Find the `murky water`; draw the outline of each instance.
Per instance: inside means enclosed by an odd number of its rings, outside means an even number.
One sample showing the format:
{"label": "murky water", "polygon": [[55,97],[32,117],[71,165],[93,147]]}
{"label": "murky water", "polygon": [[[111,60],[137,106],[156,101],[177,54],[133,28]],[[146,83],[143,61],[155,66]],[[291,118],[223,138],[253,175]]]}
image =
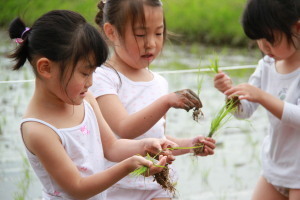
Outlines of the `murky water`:
{"label": "murky water", "polygon": [[[267,119],[264,111],[260,108],[248,121],[232,120],[214,136],[218,143],[215,155],[207,157],[197,157],[186,155],[177,157],[175,164],[180,176],[177,187],[178,200],[249,200],[256,181],[260,173],[260,161],[259,156],[260,144],[266,131]],[[0,83],[0,199],[9,200],[27,194],[26,200],[40,199],[41,187],[30,166],[26,165],[26,159],[19,131],[19,124],[23,112],[33,92],[34,84],[32,81],[23,83]],[[197,135],[204,135],[208,133],[211,119],[224,103],[224,96],[213,88],[212,74],[202,73],[203,81],[200,96],[203,103],[204,118],[198,123],[192,120],[192,112],[187,113],[183,110],[171,109],[167,115],[167,127],[166,134],[184,138],[193,137]],[[208,61],[208,57],[203,56],[201,61],[196,54],[192,55],[175,47],[165,50],[162,58],[155,64],[161,67],[153,71],[170,70],[166,66],[171,66],[175,61],[184,65],[198,66]],[[13,72],[8,68],[13,64],[2,55],[13,47],[5,43],[0,45],[0,81],[25,80],[30,80],[34,78],[28,65],[20,72]],[[197,92],[197,85],[198,73],[185,73],[163,73],[162,75],[169,81],[170,91],[174,91],[186,88],[190,88]],[[246,64],[253,64],[257,61],[251,56],[240,55],[238,51],[233,53],[229,50],[227,55],[220,57],[220,61],[223,66]],[[243,77],[235,77],[234,82],[246,82],[250,72],[244,73],[240,71],[230,71],[229,74],[247,74]]]}

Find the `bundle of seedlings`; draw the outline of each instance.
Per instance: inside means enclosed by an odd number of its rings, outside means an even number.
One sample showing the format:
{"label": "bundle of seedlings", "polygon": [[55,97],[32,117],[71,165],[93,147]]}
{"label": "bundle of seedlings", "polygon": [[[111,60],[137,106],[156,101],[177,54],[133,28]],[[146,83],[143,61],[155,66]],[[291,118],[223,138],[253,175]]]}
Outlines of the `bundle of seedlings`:
{"label": "bundle of seedlings", "polygon": [[[167,148],[158,153],[155,156],[151,157],[148,153],[147,156],[145,158],[153,162],[154,166],[158,167],[162,167],[163,169],[162,171],[153,175],[154,180],[152,181],[155,181],[165,190],[171,193],[171,194],[175,194],[176,190],[175,185],[175,183],[173,183],[171,178],[170,175],[170,169],[168,166],[168,164],[164,166],[156,165],[158,156],[166,150],[171,150],[171,151],[175,150],[186,149],[194,149],[203,147],[203,144],[200,144],[200,146],[186,147],[179,147]],[[145,175],[149,175],[149,168],[145,166],[143,166],[138,168],[132,172],[130,174],[134,176]]]}
{"label": "bundle of seedlings", "polygon": [[[219,74],[219,59],[217,55],[214,55],[214,58],[210,60],[211,65],[209,67],[211,70],[212,71],[217,74],[218,72]],[[235,103],[234,106],[236,107],[240,104],[240,100],[239,100],[238,96],[236,96],[232,97],[232,98]],[[227,101],[231,100],[229,99],[225,100]]]}
{"label": "bundle of seedlings", "polygon": [[[232,112],[235,112],[236,108],[237,110],[236,103],[237,103],[235,99],[231,98],[233,99],[228,99],[225,104],[219,111],[216,115],[212,120],[211,122],[210,129],[209,133],[207,137],[211,137],[227,123],[229,122],[232,117]],[[204,149],[203,143],[196,143],[195,146],[200,146],[202,147],[196,148],[194,150],[194,154],[197,155],[201,153],[203,153]],[[200,145],[202,144],[202,146]]]}

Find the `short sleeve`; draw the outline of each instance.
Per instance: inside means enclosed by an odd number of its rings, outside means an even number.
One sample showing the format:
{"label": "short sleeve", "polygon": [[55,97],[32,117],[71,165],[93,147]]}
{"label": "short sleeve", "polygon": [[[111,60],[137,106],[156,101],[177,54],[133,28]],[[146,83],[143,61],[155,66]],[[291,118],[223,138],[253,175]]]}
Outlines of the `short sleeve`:
{"label": "short sleeve", "polygon": [[93,84],[89,89],[96,98],[107,94],[113,94],[117,95],[118,91],[118,89],[120,86],[121,81],[120,78],[115,70],[112,69],[102,65],[103,66],[98,67],[94,73],[93,74]]}

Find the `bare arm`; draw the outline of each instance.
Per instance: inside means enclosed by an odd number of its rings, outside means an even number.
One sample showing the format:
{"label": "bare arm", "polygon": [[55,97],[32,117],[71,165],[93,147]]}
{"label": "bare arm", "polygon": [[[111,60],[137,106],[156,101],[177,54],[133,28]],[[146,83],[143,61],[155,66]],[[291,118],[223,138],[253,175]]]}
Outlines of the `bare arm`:
{"label": "bare arm", "polygon": [[159,139],[149,138],[141,140],[117,139],[103,117],[101,113],[98,104],[93,97],[89,100],[94,110],[97,117],[101,135],[103,146],[104,154],[107,159],[111,161],[118,162],[129,157],[137,154],[144,155],[148,152],[155,154],[159,152],[163,149],[169,146],[177,146],[176,144],[170,141],[163,139]]}
{"label": "bare arm", "polygon": [[160,98],[148,106],[141,110],[133,114],[128,114],[128,113],[122,104],[119,98],[115,95],[105,95],[97,98],[97,101],[103,115],[112,130],[116,133],[121,137],[130,139],[135,138],[141,135],[147,131],[156,123],[162,118],[171,107],[178,108],[182,108],[188,110],[194,107],[202,107],[200,99],[193,93],[189,90],[183,90],[178,92],[165,95]]}
{"label": "bare arm", "polygon": [[88,177],[81,177],[80,173],[64,149],[58,136],[50,128],[35,122],[28,122],[23,125],[23,135],[26,146],[30,151],[38,157],[42,164],[49,174],[63,189],[73,197],[77,199],[85,199],[93,196],[103,191],[112,185],[142,164],[149,166],[152,164],[142,158],[143,157],[138,156],[130,158],[122,162],[107,170]]}
{"label": "bare arm", "polygon": [[[215,140],[211,138],[207,138],[202,136],[196,136],[198,137],[188,139],[184,138],[176,138],[168,135],[167,138],[168,140],[172,141],[178,145],[180,147],[192,147],[196,145],[194,144],[200,143],[204,144],[204,151],[198,156],[203,156],[212,155],[214,154],[215,144]],[[173,153],[175,156],[193,152],[193,150],[191,149],[181,149],[179,150],[174,150]]]}

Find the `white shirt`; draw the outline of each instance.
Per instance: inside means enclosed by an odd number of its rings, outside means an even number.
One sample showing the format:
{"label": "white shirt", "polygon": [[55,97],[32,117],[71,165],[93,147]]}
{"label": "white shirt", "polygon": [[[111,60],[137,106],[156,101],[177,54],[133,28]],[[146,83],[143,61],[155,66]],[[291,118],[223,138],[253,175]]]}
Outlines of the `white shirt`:
{"label": "white shirt", "polygon": [[[93,76],[93,85],[89,90],[97,97],[108,94],[113,94],[118,96],[124,107],[127,111],[129,115],[130,114],[137,112],[144,108],[168,92],[168,84],[166,80],[161,76],[156,73],[151,72],[154,76],[153,80],[146,82],[136,82],[132,81],[125,76],[119,72],[117,72],[111,68],[102,65],[102,66],[97,68]],[[118,182],[113,187],[117,187],[130,189],[151,190],[162,188],[155,182],[153,182],[153,177],[146,178],[142,176],[137,177],[133,177],[129,175]],[[145,133],[134,139],[151,138],[165,138],[164,133],[164,127],[165,119],[162,117],[154,126]],[[116,163],[111,162],[107,161],[105,166],[110,167]],[[116,136],[120,138],[117,134]]]}
{"label": "white shirt", "polygon": [[[261,155],[262,159],[263,175],[268,181],[274,185],[290,188],[300,188],[300,159],[299,155],[300,149],[300,68],[288,74],[281,74],[276,71],[274,59],[267,56],[260,60],[258,66],[252,75],[249,80],[249,84],[253,85],[278,98],[284,101],[284,106],[281,120],[274,116],[272,113],[268,112],[268,116],[270,124],[268,133],[263,142]],[[236,115],[238,118],[249,118],[259,105],[245,100],[241,100],[242,105]]]}
{"label": "white shirt", "polygon": [[[66,152],[70,158],[76,166],[82,177],[86,177],[102,171],[104,170],[104,157],[101,139],[98,125],[96,117],[94,112],[92,108],[88,102],[84,101],[84,105],[85,111],[84,119],[80,125],[74,127],[68,128],[58,129],[46,122],[38,119],[32,118],[22,119],[21,125],[26,122],[37,122],[45,125],[52,129],[60,138],[63,146]],[[48,173],[40,161],[38,157],[33,154],[26,148],[26,152],[30,163],[34,171],[42,184],[43,188],[43,200],[74,200],[74,198],[67,194],[55,181]],[[106,200],[106,191],[105,191],[95,196],[88,199],[90,200]]]}

